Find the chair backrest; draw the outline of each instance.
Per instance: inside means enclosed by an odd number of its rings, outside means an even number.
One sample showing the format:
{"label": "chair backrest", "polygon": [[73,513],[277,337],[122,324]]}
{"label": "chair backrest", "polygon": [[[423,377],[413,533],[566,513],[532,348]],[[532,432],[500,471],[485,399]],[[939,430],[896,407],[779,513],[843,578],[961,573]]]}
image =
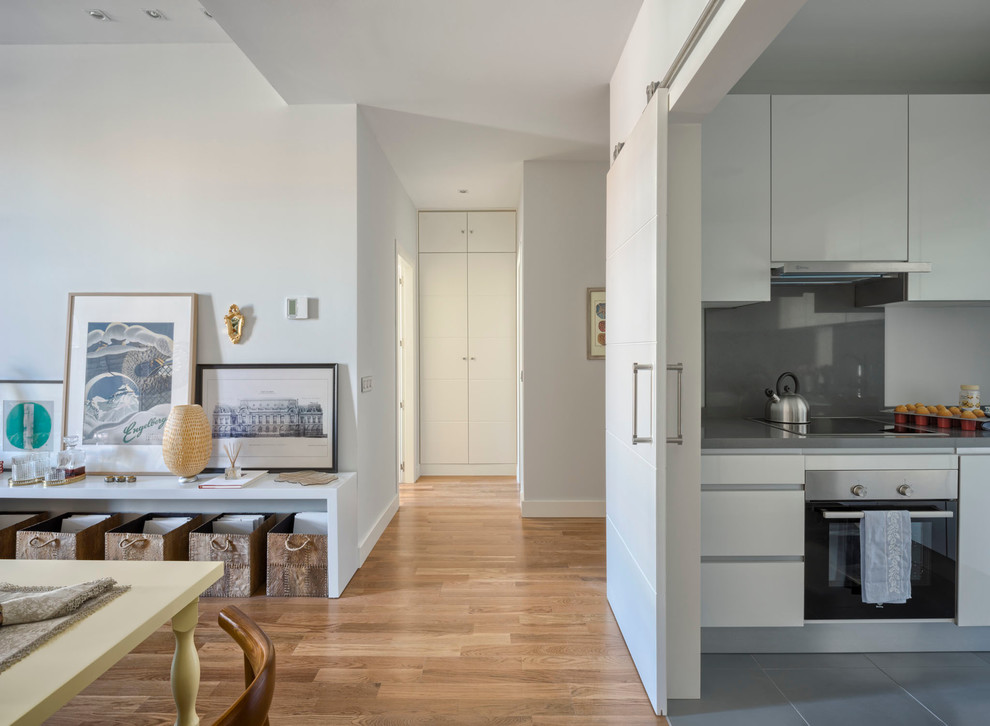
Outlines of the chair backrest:
{"label": "chair backrest", "polygon": [[218,623],[237,643],[244,652],[246,691],[214,722],[214,726],[267,726],[269,709],[273,698],[275,685],[275,650],[271,639],[254,621],[234,605],[221,610],[218,617]]}

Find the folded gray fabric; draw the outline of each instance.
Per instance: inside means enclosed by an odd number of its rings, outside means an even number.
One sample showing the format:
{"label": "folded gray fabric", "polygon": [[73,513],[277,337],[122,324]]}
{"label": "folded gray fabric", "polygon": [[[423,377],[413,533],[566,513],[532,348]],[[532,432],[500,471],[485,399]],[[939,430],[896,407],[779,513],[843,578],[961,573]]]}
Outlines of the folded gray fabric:
{"label": "folded gray fabric", "polygon": [[111,577],[31,594],[24,594],[4,600],[4,593],[0,590],[0,625],[4,626],[41,621],[66,616],[77,610],[88,601],[109,591],[117,583]]}
{"label": "folded gray fabric", "polygon": [[912,545],[910,512],[904,510],[882,511],[868,510],[860,524],[862,599],[863,603],[886,604],[904,604],[911,596],[911,575]]}

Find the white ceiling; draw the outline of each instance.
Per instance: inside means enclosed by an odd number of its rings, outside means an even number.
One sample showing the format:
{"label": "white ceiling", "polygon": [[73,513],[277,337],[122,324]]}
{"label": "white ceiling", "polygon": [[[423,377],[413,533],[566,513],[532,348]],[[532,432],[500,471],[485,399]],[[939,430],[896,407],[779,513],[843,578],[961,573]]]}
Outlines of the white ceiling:
{"label": "white ceiling", "polygon": [[[419,208],[515,207],[519,200],[522,161],[535,158],[608,159],[608,84],[642,0],[315,0],[203,0],[222,27],[288,103],[357,103],[368,107],[365,115],[412,199]],[[458,188],[469,188],[469,195],[457,194]]]}
{"label": "white ceiling", "polygon": [[809,0],[735,86],[734,93],[990,93],[990,0]]}
{"label": "white ceiling", "polygon": [[[149,0],[145,3],[137,3],[133,0],[0,0],[0,44],[45,44],[200,43],[230,43],[230,39],[214,20],[204,14],[202,6],[193,0]],[[96,20],[87,14],[88,9],[100,9],[110,16],[110,21]],[[145,9],[157,9],[165,16],[165,20],[154,20],[146,15]]]}

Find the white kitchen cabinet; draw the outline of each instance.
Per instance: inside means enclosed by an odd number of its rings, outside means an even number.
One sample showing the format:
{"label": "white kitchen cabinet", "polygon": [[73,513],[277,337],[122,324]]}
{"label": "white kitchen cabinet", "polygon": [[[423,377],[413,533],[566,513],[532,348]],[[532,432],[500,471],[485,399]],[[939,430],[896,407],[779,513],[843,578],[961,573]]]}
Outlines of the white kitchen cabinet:
{"label": "white kitchen cabinet", "polygon": [[701,562],[701,627],[799,627],[804,625],[804,562]]}
{"label": "white kitchen cabinet", "polygon": [[419,213],[419,249],[420,253],[467,252],[467,213],[459,211],[431,211]]}
{"label": "white kitchen cabinet", "polygon": [[516,211],[470,211],[467,217],[467,251],[472,252],[499,252],[514,253],[516,249]]}
{"label": "white kitchen cabinet", "polygon": [[781,627],[803,625],[804,579],[804,456],[791,454],[771,455],[708,454],[702,457],[701,482],[701,591],[702,627]]}
{"label": "white kitchen cabinet", "polygon": [[773,261],[848,261],[865,260],[904,261],[908,259],[908,162],[908,97],[903,95],[819,96],[774,96],[771,101],[772,132],[771,139],[772,190],[771,231]]}
{"label": "white kitchen cabinet", "polygon": [[960,474],[959,486],[958,583],[957,624],[961,626],[990,626],[990,529],[987,525],[990,520],[990,456],[964,455],[959,458]]}
{"label": "white kitchen cabinet", "polygon": [[[516,266],[515,253],[427,252],[420,255],[421,458],[426,473],[474,473],[473,465],[514,465],[516,458],[516,372],[515,339],[516,303],[515,288]],[[461,465],[458,471],[447,469],[430,471],[435,466]]]}
{"label": "white kitchen cabinet", "polygon": [[728,306],[770,300],[771,234],[770,95],[730,95],[723,98],[715,109],[705,116],[702,126],[702,301],[707,306]]}
{"label": "white kitchen cabinet", "polygon": [[910,137],[909,260],[932,263],[932,272],[909,275],[908,300],[986,300],[987,293],[979,275],[990,265],[990,95],[932,95],[909,97]]}

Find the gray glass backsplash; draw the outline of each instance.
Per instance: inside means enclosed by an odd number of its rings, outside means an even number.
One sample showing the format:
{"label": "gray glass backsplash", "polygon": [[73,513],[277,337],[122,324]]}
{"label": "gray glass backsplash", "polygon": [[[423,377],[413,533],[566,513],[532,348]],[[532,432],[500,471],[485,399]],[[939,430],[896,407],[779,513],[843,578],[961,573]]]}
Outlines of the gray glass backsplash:
{"label": "gray glass backsplash", "polygon": [[808,400],[812,416],[876,415],[884,403],[884,312],[882,308],[857,308],[853,306],[853,289],[851,285],[774,286],[771,301],[732,309],[709,309],[705,311],[705,415],[722,417],[762,417],[766,400],[765,389],[774,386],[779,375],[785,371],[793,371],[800,380],[800,392]]}

